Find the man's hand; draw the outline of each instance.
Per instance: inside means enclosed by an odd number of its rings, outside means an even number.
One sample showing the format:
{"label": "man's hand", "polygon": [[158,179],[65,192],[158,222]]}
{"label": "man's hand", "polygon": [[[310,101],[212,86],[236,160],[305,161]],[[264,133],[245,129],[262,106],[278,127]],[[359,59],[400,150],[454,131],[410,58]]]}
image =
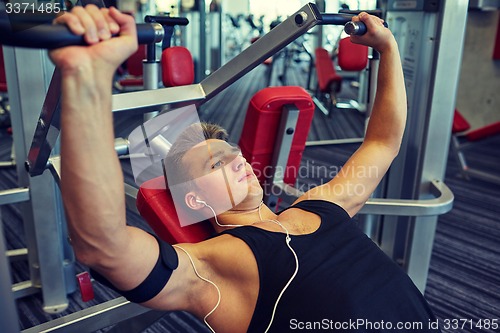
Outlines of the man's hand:
{"label": "man's hand", "polygon": [[381,53],[395,45],[395,39],[390,30],[383,25],[383,20],[375,16],[367,14],[366,12],[363,12],[358,15],[353,17],[351,21],[356,22],[361,21],[366,25],[367,31],[364,35],[360,36],[355,35],[351,35],[351,41],[354,43],[365,45],[373,48],[377,51]]}
{"label": "man's hand", "polygon": [[[88,5],[84,8],[77,5],[70,13],[66,13],[55,19],[54,24],[65,24],[74,34],[83,36],[89,46],[73,46],[57,49],[50,52],[50,56],[55,65],[59,67],[64,73],[70,73],[89,66],[97,72],[104,74],[114,72],[118,66],[126,60],[137,48],[137,39],[136,26],[133,17],[122,13],[113,7],[109,9],[105,8],[100,9],[94,5]],[[118,37],[111,36],[119,33]]]}

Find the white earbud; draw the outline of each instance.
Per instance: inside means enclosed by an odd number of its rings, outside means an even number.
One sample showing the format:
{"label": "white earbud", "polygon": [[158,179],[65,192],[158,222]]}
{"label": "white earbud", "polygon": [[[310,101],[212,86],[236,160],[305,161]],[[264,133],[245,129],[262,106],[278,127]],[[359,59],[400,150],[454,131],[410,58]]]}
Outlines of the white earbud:
{"label": "white earbud", "polygon": [[202,205],[208,206],[208,204],[204,201],[196,199],[194,200],[198,203],[204,204]]}

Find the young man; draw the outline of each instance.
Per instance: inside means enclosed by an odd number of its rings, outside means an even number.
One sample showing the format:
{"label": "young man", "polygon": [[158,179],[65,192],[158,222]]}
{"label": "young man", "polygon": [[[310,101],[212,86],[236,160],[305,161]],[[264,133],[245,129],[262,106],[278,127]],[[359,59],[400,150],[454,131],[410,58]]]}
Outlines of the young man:
{"label": "young man", "polygon": [[[371,331],[430,332],[429,323],[434,318],[425,300],[404,272],[350,222],[376,187],[398,153],[406,119],[406,96],[397,45],[390,31],[384,28],[380,19],[363,13],[353,19],[364,21],[369,33],[351,40],[373,47],[380,53],[377,93],[365,140],[335,178],[311,190],[278,216],[262,203],[262,190],[249,164],[225,141],[216,128],[206,131],[202,139],[188,143],[171,168],[185,168],[185,176],[194,183],[184,193],[185,207],[210,218],[219,235],[197,244],[177,244],[175,248],[136,228],[126,226],[123,178],[115,151],[111,109],[111,84],[114,71],[137,47],[134,20],[114,9],[100,9],[91,5],[85,8],[79,7],[57,19],[56,23],[65,24],[76,34],[85,36],[89,47],[68,47],[52,51],[49,55],[62,72],[62,174],[61,185],[72,242],[77,258],[103,276],[129,299],[155,309],[190,311],[216,332],[284,332],[297,329]],[[231,207],[220,207],[220,196],[231,187]],[[357,170],[376,170],[359,179]]]}

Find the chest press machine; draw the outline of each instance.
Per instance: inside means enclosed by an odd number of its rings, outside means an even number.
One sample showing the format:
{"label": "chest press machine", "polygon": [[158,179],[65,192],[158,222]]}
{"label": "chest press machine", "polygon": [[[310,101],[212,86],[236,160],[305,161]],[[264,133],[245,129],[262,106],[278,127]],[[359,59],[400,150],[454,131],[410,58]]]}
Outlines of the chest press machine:
{"label": "chest press machine", "polygon": [[[189,104],[201,105],[292,41],[317,24],[346,24],[351,16],[320,13],[314,4],[308,4],[258,40],[239,55],[198,84],[113,95],[113,112],[129,111],[154,112],[166,106],[170,109]],[[273,170],[286,170],[287,166],[296,165],[300,160],[312,117],[314,107],[309,94],[299,87],[266,88],[253,97],[245,124],[245,128],[240,142],[247,160],[251,161],[262,158],[262,166],[272,165]],[[170,242],[201,241],[211,233],[211,229],[201,223],[185,227],[180,226],[177,214],[161,178],[150,180],[157,183],[147,187],[155,189],[126,187],[128,207],[137,205],[140,212],[153,227],[159,236]],[[59,129],[59,77],[56,70],[50,83],[31,146],[26,154],[27,158],[26,167],[31,179],[35,179],[49,169],[57,181],[59,177],[59,156],[51,156],[52,148],[56,146]],[[438,215],[451,210],[453,199],[451,191],[441,182],[437,180],[429,184],[430,191],[437,197],[423,200],[400,200],[378,199],[369,200],[361,212],[367,214],[398,215],[416,216],[421,215]],[[62,325],[82,332],[100,329],[99,319],[106,318],[106,326],[143,314],[145,309],[120,298],[100,305],[82,310],[78,313],[42,324],[44,329]],[[7,21],[0,15],[0,43],[6,45],[37,48],[51,48],[83,43],[82,39],[72,35],[62,26],[41,26],[29,31],[12,32]],[[297,197],[303,193],[293,187],[296,178],[285,178],[283,173],[276,172],[267,181],[272,193],[280,193],[286,196]],[[162,40],[161,26],[138,25],[140,43],[156,43]],[[266,197],[266,203],[271,207],[277,207],[277,196]],[[126,142],[121,141],[117,153],[127,153]],[[263,132],[277,134],[264,141],[259,141]],[[9,56],[15,58],[20,51],[16,48],[9,51]],[[65,305],[60,303],[58,308],[54,305],[53,312],[64,311]],[[9,75],[14,84],[21,85],[14,73]],[[13,113],[26,111],[16,104]],[[42,288],[45,303],[51,300]],[[41,331],[42,327],[35,327],[25,332]],[[18,320],[9,316],[4,322]],[[2,278],[1,283],[9,280]]]}
{"label": "chest press machine", "polygon": [[[126,62],[127,71],[129,75],[116,82],[116,86],[122,91],[126,91],[148,89],[158,89],[158,79],[159,65],[156,59],[156,43],[140,44],[136,52],[129,57]],[[174,33],[175,26],[185,26],[190,23],[186,18],[182,17],[158,16],[147,15],[143,20],[147,23],[154,23],[161,24],[163,31],[161,62],[162,81],[165,87],[169,87],[187,84],[192,84],[194,79],[194,70],[190,69],[191,75],[183,75],[183,79],[180,83],[176,78],[169,75],[170,71],[169,65],[175,63],[175,60],[186,61],[186,59],[192,55],[183,54],[189,51],[183,47],[171,47],[171,40]],[[182,60],[177,54],[183,51],[171,51],[180,48],[184,50],[182,56]],[[168,56],[176,58],[164,64],[164,59]],[[144,116],[146,121],[155,114],[148,116]],[[185,70],[190,70],[184,65]],[[160,28],[157,24],[153,26]]]}
{"label": "chest press machine", "polygon": [[[332,107],[341,108],[361,109],[359,104],[355,101],[348,101],[340,100],[337,96],[340,91],[343,80],[343,76],[338,74],[329,53],[325,48],[319,47],[315,50],[315,66],[317,79],[318,79],[315,97],[319,99],[316,106],[324,113],[329,116],[331,115]],[[368,47],[361,45],[352,43],[348,37],[340,39],[337,58],[339,67],[344,71],[353,72],[361,72],[366,69],[368,62]],[[365,89],[360,89],[361,93],[366,93]],[[326,109],[324,104],[327,105]]]}

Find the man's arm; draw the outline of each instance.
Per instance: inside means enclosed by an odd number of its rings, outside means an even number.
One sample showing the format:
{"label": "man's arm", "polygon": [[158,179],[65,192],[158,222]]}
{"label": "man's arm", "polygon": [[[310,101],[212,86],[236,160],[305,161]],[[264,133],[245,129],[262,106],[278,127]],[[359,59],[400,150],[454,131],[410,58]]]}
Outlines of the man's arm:
{"label": "man's arm", "polygon": [[[61,154],[61,189],[73,247],[78,260],[96,270],[121,290],[130,290],[136,287],[148,276],[158,259],[159,247],[155,238],[139,229],[126,226],[124,190],[122,171],[114,147],[114,137],[111,107],[111,89],[114,70],[138,47],[134,19],[113,9],[100,9],[92,5],[85,8],[77,7],[72,12],[59,17],[55,23],[66,24],[75,33],[85,36],[89,47],[68,47],[51,51],[50,56],[62,73]],[[170,285],[157,297],[161,302],[150,301],[149,305],[162,308],[183,307],[183,294],[180,290],[189,265],[183,260],[172,276]],[[110,36],[119,32],[120,36],[115,39]],[[164,297],[174,291],[175,297]]]}
{"label": "man's arm", "polygon": [[314,198],[335,202],[344,208],[350,216],[354,216],[361,208],[384,176],[393,160],[398,154],[405,126],[407,106],[405,86],[400,57],[397,44],[391,32],[382,25],[381,20],[362,12],[356,20],[361,20],[367,25],[368,31],[364,36],[352,36],[351,41],[372,47],[380,53],[380,58],[376,96],[373,105],[372,112],[364,140],[361,146],[349,159],[338,174],[330,181],[311,190],[298,200]]}

